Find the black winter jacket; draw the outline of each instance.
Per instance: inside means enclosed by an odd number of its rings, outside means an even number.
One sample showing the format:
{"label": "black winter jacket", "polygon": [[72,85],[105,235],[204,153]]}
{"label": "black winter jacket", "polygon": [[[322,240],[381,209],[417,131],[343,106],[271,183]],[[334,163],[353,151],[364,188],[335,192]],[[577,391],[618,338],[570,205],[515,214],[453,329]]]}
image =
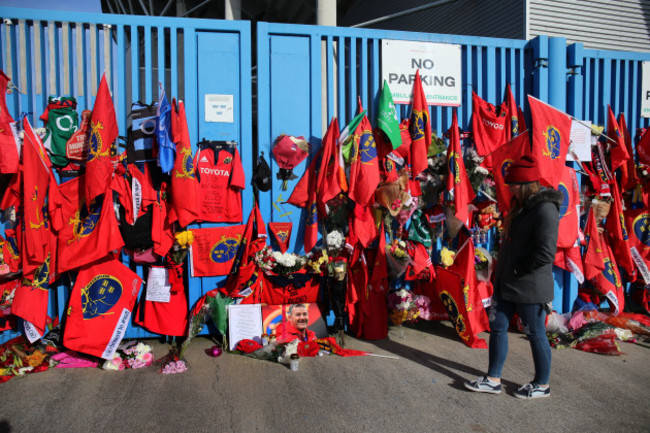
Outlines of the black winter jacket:
{"label": "black winter jacket", "polygon": [[547,188],[540,191],[527,199],[518,214],[513,216],[507,238],[503,240],[497,259],[497,265],[495,276],[494,294],[507,301],[531,304],[552,302],[554,295],[554,283],[552,269],[557,247],[557,243],[559,220],[559,210],[564,196],[555,189]]}

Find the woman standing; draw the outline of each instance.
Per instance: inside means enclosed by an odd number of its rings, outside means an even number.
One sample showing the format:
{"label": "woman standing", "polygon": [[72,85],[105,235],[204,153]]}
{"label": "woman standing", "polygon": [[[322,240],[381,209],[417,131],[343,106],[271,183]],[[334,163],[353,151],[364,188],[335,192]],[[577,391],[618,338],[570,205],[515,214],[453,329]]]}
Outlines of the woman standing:
{"label": "woman standing", "polygon": [[489,365],[487,375],[470,382],[465,382],[465,387],[473,391],[499,394],[502,388],[501,375],[508,351],[508,327],[513,315],[517,312],[529,341],[534,361],[535,375],[533,381],[519,388],[514,394],[517,398],[528,399],[550,396],[551,349],[546,336],[545,319],[554,295],[554,285],[552,268],[557,246],[559,211],[563,195],[554,189],[539,187],[540,171],[531,157],[525,156],[511,165],[505,179],[513,196],[513,205],[506,219],[504,238],[498,255],[492,303],[489,314],[490,326],[489,353]]}

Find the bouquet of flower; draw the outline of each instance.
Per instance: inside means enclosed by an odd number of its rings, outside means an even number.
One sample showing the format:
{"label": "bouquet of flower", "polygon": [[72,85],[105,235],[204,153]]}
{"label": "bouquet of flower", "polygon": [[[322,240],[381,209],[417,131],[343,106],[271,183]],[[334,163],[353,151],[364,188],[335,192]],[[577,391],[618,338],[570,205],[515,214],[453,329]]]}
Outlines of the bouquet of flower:
{"label": "bouquet of flower", "polygon": [[253,259],[254,263],[261,269],[264,271],[271,271],[275,266],[275,260],[272,255],[273,251],[269,246],[264,246],[263,248],[255,253]]}
{"label": "bouquet of flower", "polygon": [[440,253],[440,262],[444,267],[448,267],[452,265],[453,265],[456,253],[452,250],[448,249],[447,247],[443,247]]}
{"label": "bouquet of flower", "polygon": [[413,321],[419,317],[420,311],[414,300],[415,298],[413,294],[409,290],[403,289],[402,289],[388,293],[388,305],[390,312],[389,316],[391,320],[396,326],[400,326],[405,322]]}
{"label": "bouquet of flower", "polygon": [[185,259],[188,253],[188,247],[193,243],[194,239],[194,234],[190,229],[185,231],[180,231],[175,234],[175,240],[169,253],[170,256],[173,261],[178,264],[182,263]]}
{"label": "bouquet of flower", "polygon": [[275,265],[272,270],[275,273],[279,275],[287,275],[296,272],[302,268],[307,261],[305,257],[301,256],[291,253],[282,253],[278,251],[274,251],[271,253],[273,260],[274,258]]}
{"label": "bouquet of flower", "polygon": [[427,296],[423,295],[415,295],[413,298],[413,302],[418,311],[418,317],[424,320],[432,320],[433,316],[433,313],[431,309],[431,301]]}
{"label": "bouquet of flower", "polygon": [[406,241],[395,239],[390,243],[392,244],[386,246],[387,253],[388,273],[389,277],[398,277],[404,273],[411,261],[411,259],[407,251]]}
{"label": "bouquet of flower", "polygon": [[134,369],[146,367],[152,364],[153,360],[153,355],[151,346],[140,342],[133,341],[119,346],[112,359],[106,360],[103,365],[102,368],[106,370],[122,370],[130,368]]}
{"label": "bouquet of flower", "polygon": [[488,259],[486,255],[487,251],[481,248],[476,248],[475,251],[475,256],[474,261],[476,271],[488,269],[487,268],[489,264],[489,263]]}
{"label": "bouquet of flower", "polygon": [[343,233],[337,230],[334,230],[327,234],[326,239],[326,243],[328,251],[336,253],[342,249],[345,243],[345,239]]}
{"label": "bouquet of flower", "polygon": [[318,251],[315,251],[309,254],[308,255],[307,267],[309,271],[315,274],[325,274],[328,268],[329,258],[328,254],[326,250],[322,250]]}

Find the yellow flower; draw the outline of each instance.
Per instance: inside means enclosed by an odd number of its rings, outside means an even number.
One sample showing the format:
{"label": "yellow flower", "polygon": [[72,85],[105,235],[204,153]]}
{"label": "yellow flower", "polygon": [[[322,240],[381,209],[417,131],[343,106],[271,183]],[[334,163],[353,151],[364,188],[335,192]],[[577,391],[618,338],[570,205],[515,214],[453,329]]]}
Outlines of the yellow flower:
{"label": "yellow flower", "polygon": [[194,240],[194,236],[192,231],[188,230],[176,233],[175,236],[176,241],[182,248],[186,248],[187,246],[192,244]]}
{"label": "yellow flower", "polygon": [[35,367],[41,364],[46,357],[47,355],[38,350],[37,350],[30,355],[25,358],[29,366],[34,367]]}
{"label": "yellow flower", "polygon": [[448,267],[452,265],[454,262],[455,254],[456,253],[444,247],[443,247],[441,251],[441,259],[443,266]]}

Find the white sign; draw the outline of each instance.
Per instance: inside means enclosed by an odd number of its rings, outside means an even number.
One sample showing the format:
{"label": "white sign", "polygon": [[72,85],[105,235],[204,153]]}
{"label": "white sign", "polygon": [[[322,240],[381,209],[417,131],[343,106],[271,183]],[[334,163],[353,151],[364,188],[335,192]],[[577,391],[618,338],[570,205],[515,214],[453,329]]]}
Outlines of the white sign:
{"label": "white sign", "polygon": [[148,276],[146,295],[146,300],[153,302],[161,302],[166,303],[170,302],[171,290],[171,285],[168,278],[168,272],[167,268],[154,266],[150,268]]}
{"label": "white sign", "polygon": [[641,117],[650,117],[650,61],[643,61],[642,64],[642,92],[641,113]]}
{"label": "white sign", "polygon": [[[575,120],[572,120],[571,130],[570,135],[571,149],[581,161],[591,161],[591,131],[590,127],[592,122],[586,121],[579,122]],[[570,151],[567,155],[567,161],[575,161]]]}
{"label": "white sign", "polygon": [[230,123],[234,123],[234,110],[233,95],[205,94],[205,122]]}
{"label": "white sign", "polygon": [[412,90],[416,72],[419,70],[428,105],[453,106],[461,106],[461,45],[412,41],[382,40],[382,80],[386,80],[395,103],[409,104],[412,98]]}
{"label": "white sign", "polygon": [[259,338],[263,332],[263,328],[261,308],[261,304],[249,304],[245,305],[227,305],[229,328],[229,339],[230,351],[234,350],[237,344],[243,339],[250,339]]}

